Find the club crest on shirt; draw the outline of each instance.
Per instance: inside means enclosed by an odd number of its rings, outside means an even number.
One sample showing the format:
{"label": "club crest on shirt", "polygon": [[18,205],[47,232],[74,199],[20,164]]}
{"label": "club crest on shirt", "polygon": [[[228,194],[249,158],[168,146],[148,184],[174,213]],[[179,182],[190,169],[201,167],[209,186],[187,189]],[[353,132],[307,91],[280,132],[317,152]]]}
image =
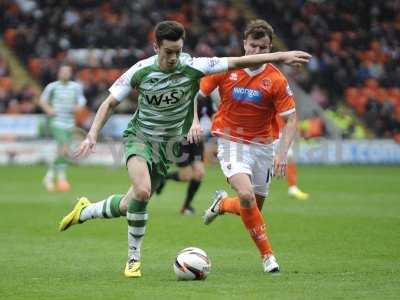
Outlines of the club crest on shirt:
{"label": "club crest on shirt", "polygon": [[231,73],[229,79],[229,80],[236,81],[238,80],[238,76],[237,73]]}
{"label": "club crest on shirt", "polygon": [[272,81],[269,79],[267,78],[265,78],[261,80],[261,85],[260,83],[261,88],[267,91],[269,91],[271,89],[272,85]]}

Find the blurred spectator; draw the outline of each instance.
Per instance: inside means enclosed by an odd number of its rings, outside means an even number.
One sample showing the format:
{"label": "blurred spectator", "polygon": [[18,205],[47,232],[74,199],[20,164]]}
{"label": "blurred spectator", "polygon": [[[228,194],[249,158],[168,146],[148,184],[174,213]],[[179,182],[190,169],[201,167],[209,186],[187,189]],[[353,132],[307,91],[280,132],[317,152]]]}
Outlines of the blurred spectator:
{"label": "blurred spectator", "polygon": [[319,85],[313,85],[312,89],[311,90],[310,96],[313,101],[322,107],[325,108],[328,106],[329,101],[325,90],[320,87]]}
{"label": "blurred spectator", "polygon": [[311,90],[310,82],[316,82],[328,90],[331,101],[336,97],[342,96],[345,88],[356,84],[361,86],[366,78],[374,77],[389,86],[398,83],[388,82],[388,78],[399,78],[400,74],[398,63],[400,56],[400,28],[399,24],[400,4],[399,0],[375,1],[370,0],[360,1],[342,1],[338,0],[324,1],[303,1],[291,0],[287,1],[273,0],[269,1],[267,10],[265,7],[265,2],[260,0],[251,0],[246,1],[255,8],[255,12],[265,18],[271,20],[279,36],[283,38],[290,48],[298,48],[312,52],[314,56],[308,67],[311,74],[308,81],[300,82],[306,89]]}
{"label": "blurred spectator", "polygon": [[[152,31],[155,24],[164,19],[174,19],[183,23],[187,29],[187,51],[194,55],[220,56],[239,55],[242,51],[240,45],[240,32],[245,22],[243,15],[227,1],[202,0],[198,1],[172,1],[150,0],[129,1],[125,0],[99,1],[78,1],[65,2],[44,1],[38,2],[19,0],[16,5],[14,1],[2,1],[2,30],[8,44],[13,47],[23,62],[27,64],[30,70],[43,86],[56,79],[55,71],[64,59],[76,67],[79,78],[81,69],[88,69],[89,76],[77,79],[83,81],[91,109],[96,109],[111,83],[111,79],[115,80],[114,76],[108,77],[108,68],[118,68],[120,74],[137,61],[153,54],[152,42],[153,40]],[[94,76],[95,68],[104,74],[98,74],[101,78]],[[127,105],[125,109],[132,109],[132,105]],[[89,80],[92,76],[96,80]]]}
{"label": "blurred spectator", "polygon": [[0,55],[0,77],[6,77],[10,75],[10,70],[9,66],[7,62],[3,57],[4,56]]}
{"label": "blurred spectator", "polygon": [[[387,137],[400,128],[394,129],[398,124],[394,122],[393,109],[400,106],[400,99],[396,94],[384,99],[391,89],[399,87],[400,77],[400,10],[400,0],[377,1],[367,0],[362,1],[352,0],[348,1],[332,0],[328,1],[294,0],[283,1],[277,0],[268,1],[268,9],[265,9],[265,1],[259,0],[247,0],[248,4],[254,7],[254,12],[271,21],[275,28],[278,36],[284,39],[289,48],[297,48],[311,52],[314,56],[308,66],[308,72],[299,72],[292,77],[307,91],[311,93],[312,99],[323,107],[334,107],[346,97],[346,101],[374,132],[379,137]],[[327,92],[327,98],[322,97],[320,87]],[[375,85],[371,86],[371,80],[375,80]],[[349,127],[357,129],[355,125]]]}
{"label": "blurred spectator", "polygon": [[299,124],[299,128],[301,137],[305,138],[305,139],[322,137],[325,133],[325,128],[323,122],[319,116],[315,115],[311,117],[301,121]]}

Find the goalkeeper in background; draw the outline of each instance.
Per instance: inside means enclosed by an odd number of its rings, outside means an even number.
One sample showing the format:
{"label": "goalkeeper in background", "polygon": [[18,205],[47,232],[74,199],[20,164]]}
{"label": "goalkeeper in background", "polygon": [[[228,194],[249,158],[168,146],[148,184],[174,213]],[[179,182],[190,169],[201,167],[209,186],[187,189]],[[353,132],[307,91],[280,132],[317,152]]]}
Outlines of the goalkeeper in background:
{"label": "goalkeeper in background", "polygon": [[78,82],[71,81],[72,73],[72,68],[68,65],[63,65],[59,68],[58,75],[58,80],[50,83],[46,86],[40,98],[39,105],[50,118],[50,131],[57,144],[57,152],[54,160],[50,162],[48,170],[43,180],[43,183],[48,192],[57,191],[65,192],[70,190],[70,185],[67,179],[66,170],[68,161],[69,145],[71,143],[73,131],[75,127],[75,111],[80,107],[86,105],[86,99],[84,96],[82,87]]}

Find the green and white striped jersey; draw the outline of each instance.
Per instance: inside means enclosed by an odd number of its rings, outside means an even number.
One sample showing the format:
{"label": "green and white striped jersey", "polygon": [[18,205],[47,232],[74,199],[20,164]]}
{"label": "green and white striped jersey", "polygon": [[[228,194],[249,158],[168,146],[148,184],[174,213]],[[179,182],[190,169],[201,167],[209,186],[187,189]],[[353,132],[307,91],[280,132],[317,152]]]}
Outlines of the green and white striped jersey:
{"label": "green and white striped jersey", "polygon": [[227,71],[228,67],[228,62],[227,58],[208,57],[196,58],[192,58],[189,54],[182,53],[176,68],[169,72],[164,72],[160,70],[158,63],[158,56],[156,55],[144,60],[138,62],[127,71],[117,80],[114,83],[109,90],[112,96],[121,102],[130,92],[132,88],[136,88],[139,94],[138,99],[138,108],[128,126],[127,130],[136,135],[142,135],[144,138],[155,141],[165,141],[186,134],[190,128],[193,118],[193,102],[198,90],[200,78],[207,74],[216,73]]}
{"label": "green and white striped jersey", "polygon": [[41,99],[51,105],[56,115],[51,120],[52,127],[53,126],[64,129],[71,129],[75,126],[75,122],[74,113],[76,106],[84,106],[86,103],[86,99],[84,96],[82,86],[78,83],[73,81],[69,81],[63,84],[61,81],[56,81],[48,84],[45,88],[41,96]]}

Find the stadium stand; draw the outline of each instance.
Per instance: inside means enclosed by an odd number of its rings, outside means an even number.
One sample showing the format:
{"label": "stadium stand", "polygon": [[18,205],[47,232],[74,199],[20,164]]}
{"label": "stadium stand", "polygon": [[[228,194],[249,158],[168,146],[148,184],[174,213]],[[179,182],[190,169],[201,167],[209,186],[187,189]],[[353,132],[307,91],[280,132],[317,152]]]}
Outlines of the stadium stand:
{"label": "stadium stand", "polygon": [[0,113],[16,114],[23,113],[35,113],[39,111],[35,104],[34,99],[36,94],[31,85],[27,84],[22,85],[19,89],[16,89],[13,84],[10,71],[10,67],[8,63],[4,57],[0,54]]}
{"label": "stadium stand", "polygon": [[[64,2],[19,0],[0,2],[0,26],[5,43],[12,48],[34,77],[42,86],[55,79],[57,67],[63,60],[73,64],[78,79],[83,83],[90,110],[96,110],[110,85],[121,72],[138,60],[153,53],[151,31],[155,23],[164,19],[174,19],[184,23],[188,30],[185,50],[194,55],[211,56],[241,55],[241,33],[246,20],[233,1],[178,1],[142,0],[133,2],[124,0]],[[291,1],[270,0],[267,9],[263,0],[246,0],[245,4],[253,9],[253,15],[267,19],[272,23],[278,35],[288,47],[306,50],[315,55],[306,72],[298,72],[292,76],[319,106],[334,112],[329,114],[335,121],[340,120],[340,106],[346,105],[354,111],[354,119],[360,118],[377,137],[399,136],[400,118],[400,68],[398,64],[400,53],[398,42],[400,29],[400,6],[397,0],[379,1]],[[4,68],[0,60],[1,112],[35,112],[34,108],[26,105],[16,108],[14,99],[29,99],[29,87],[25,88],[23,96],[15,97],[22,92],[12,90],[6,76],[1,73]],[[122,112],[132,112],[136,107],[133,101],[120,108]],[[357,125],[355,120],[345,130],[356,132]],[[316,132],[324,133],[321,128],[305,135],[314,136]],[[314,117],[308,123],[319,126]]]}
{"label": "stadium stand", "polygon": [[400,47],[398,43],[400,36],[400,2],[395,0],[381,1],[341,1],[337,0],[327,1],[298,1],[294,0],[284,1],[275,0],[269,1],[267,9],[263,0],[250,0],[246,3],[253,7],[256,14],[271,21],[279,37],[283,38],[288,48],[299,48],[309,51],[314,56],[308,67],[308,73],[297,77],[297,82],[319,102],[322,107],[334,107],[338,104],[345,103],[368,125],[377,137],[388,137],[399,134],[400,104],[400,67],[398,63],[400,56]]}
{"label": "stadium stand", "polygon": [[[27,66],[31,73],[43,86],[55,79],[57,66],[65,59],[73,64],[77,72],[77,78],[83,82],[90,108],[95,110],[104,96],[110,84],[127,68],[139,60],[153,54],[151,31],[157,22],[164,19],[175,19],[185,24],[188,30],[185,50],[195,55],[220,56],[237,55],[241,53],[240,31],[245,21],[239,12],[226,1],[221,3],[214,1],[167,1],[134,1],[114,0],[101,3],[97,1],[85,1],[61,4],[51,1],[33,3],[26,12],[13,1],[2,2],[2,23],[3,35],[7,45],[13,48],[20,58]],[[124,112],[131,112],[136,106],[131,106]]]}

